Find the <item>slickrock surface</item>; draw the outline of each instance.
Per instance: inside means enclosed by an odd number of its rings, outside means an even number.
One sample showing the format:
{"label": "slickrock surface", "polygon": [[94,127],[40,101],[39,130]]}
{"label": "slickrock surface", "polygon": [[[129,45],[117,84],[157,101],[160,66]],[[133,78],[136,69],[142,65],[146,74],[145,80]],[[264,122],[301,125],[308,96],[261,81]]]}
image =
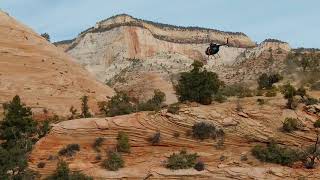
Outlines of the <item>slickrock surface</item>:
{"label": "slickrock surface", "polygon": [[20,23],[0,10],[0,104],[9,100],[14,96],[18,94],[22,99],[25,102],[34,109],[34,112],[41,112],[45,108],[54,113],[60,115],[64,115],[68,114],[69,109],[73,104],[79,111],[80,101],[80,97],[88,94],[90,106],[93,111],[97,111],[96,102],[105,99],[105,96],[112,96],[113,90],[99,82],[91,75],[73,60],[70,56],[59,50],[31,29]]}
{"label": "slickrock surface", "polygon": [[[319,117],[305,113],[302,106],[295,111],[284,109],[285,101],[279,96],[267,100],[265,105],[258,106],[255,98],[242,98],[239,102],[243,109],[242,111],[236,111],[238,100],[232,99],[225,103],[206,106],[200,105],[182,105],[179,114],[172,114],[163,110],[157,113],[149,112],[142,112],[128,115],[106,118],[76,119],[55,124],[51,132],[37,143],[31,155],[30,162],[30,167],[45,176],[53,172],[58,161],[58,151],[68,144],[76,143],[80,145],[80,151],[75,156],[66,159],[72,170],[81,171],[98,179],[141,179],[145,178],[154,179],[273,179],[296,179],[301,176],[310,179],[320,179],[320,173],[319,169],[309,170],[304,169],[298,164],[292,168],[266,163],[262,163],[251,156],[250,150],[254,145],[265,142],[272,137],[282,144],[297,147],[305,146],[312,143],[315,139],[315,130],[312,123]],[[106,156],[106,151],[113,149],[116,144],[116,137],[119,130],[128,133],[130,143],[132,147],[130,154],[123,154],[125,162],[125,167],[115,172],[103,169],[95,158],[98,154],[92,146],[96,138],[101,137],[105,138],[101,150],[102,161]],[[171,171],[165,168],[164,163],[169,154],[183,149],[198,153],[206,165],[205,170],[200,172],[192,169]],[[216,149],[216,140],[196,141],[187,133],[195,122],[208,121],[223,129],[225,133],[225,140],[223,149]],[[301,130],[290,133],[281,132],[282,123],[285,117],[297,117],[305,127]],[[157,131],[161,132],[161,140],[159,145],[152,146],[147,139]],[[36,165],[40,162],[46,162],[45,168],[39,169]],[[247,155],[248,161],[241,161],[242,155]],[[176,132],[180,133],[180,137],[173,137]]]}

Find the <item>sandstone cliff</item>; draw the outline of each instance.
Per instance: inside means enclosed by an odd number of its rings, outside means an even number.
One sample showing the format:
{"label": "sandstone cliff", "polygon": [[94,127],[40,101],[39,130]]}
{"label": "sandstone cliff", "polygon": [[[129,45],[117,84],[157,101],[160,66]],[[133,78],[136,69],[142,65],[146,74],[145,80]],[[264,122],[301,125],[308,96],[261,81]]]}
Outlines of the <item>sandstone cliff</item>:
{"label": "sandstone cliff", "polygon": [[[82,32],[78,37],[72,40],[55,43],[59,48],[63,49],[72,56],[100,81],[106,83],[118,90],[125,90],[138,98],[141,97],[141,89],[143,89],[145,94],[141,100],[144,100],[151,97],[153,89],[159,89],[167,94],[167,103],[176,102],[172,84],[177,74],[183,71],[190,69],[190,64],[195,60],[199,60],[206,63],[206,68],[210,70],[218,73],[221,79],[228,83],[243,81],[254,81],[258,73],[267,72],[269,68],[265,68],[265,63],[264,59],[269,58],[270,48],[274,54],[281,54],[276,62],[274,66],[279,66],[283,58],[290,50],[289,44],[278,41],[266,41],[257,46],[243,33],[224,32],[210,29],[195,27],[180,27],[137,19],[128,15],[118,15],[97,23],[94,27]],[[225,43],[228,38],[231,46],[221,48],[219,55],[214,58],[208,59],[204,52],[210,42]],[[258,68],[250,67],[250,61],[254,61]],[[247,73],[251,74],[248,77],[243,75]]]}
{"label": "sandstone cliff", "polygon": [[79,109],[81,96],[86,95],[90,97],[90,104],[93,111],[97,111],[96,104],[97,100],[104,100],[106,95],[110,96],[113,94],[113,90],[100,82],[96,81],[94,77],[90,75],[68,55],[59,50],[53,45],[37,34],[31,29],[20,23],[5,13],[0,10],[0,102],[2,103],[11,99],[15,95],[20,95],[23,101],[33,108],[35,112],[41,112],[45,108],[54,113],[61,115],[66,115],[72,105]]}

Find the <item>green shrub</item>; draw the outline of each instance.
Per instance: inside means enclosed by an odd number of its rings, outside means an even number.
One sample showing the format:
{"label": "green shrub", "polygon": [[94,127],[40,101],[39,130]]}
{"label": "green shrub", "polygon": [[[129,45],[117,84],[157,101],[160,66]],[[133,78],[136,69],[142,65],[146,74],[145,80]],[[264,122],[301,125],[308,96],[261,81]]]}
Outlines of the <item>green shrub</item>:
{"label": "green shrub", "polygon": [[319,119],[315,121],[313,125],[314,125],[315,128],[320,128],[320,119]]}
{"label": "green shrub", "polygon": [[261,98],[257,99],[258,104],[261,105],[265,104],[265,100],[263,99],[259,99]]}
{"label": "green shrub", "polygon": [[214,95],[213,100],[220,103],[226,102],[225,101],[228,99],[220,92],[218,92]]}
{"label": "green shrub", "polygon": [[102,157],[99,153],[95,158],[95,160],[99,161],[103,158]]}
{"label": "green shrub", "polygon": [[79,172],[70,172],[69,168],[66,162],[62,161],[59,161],[56,169],[54,173],[46,178],[44,179],[49,180],[93,180],[93,178],[89,176],[87,176]]}
{"label": "green shrub", "polygon": [[210,138],[214,138],[223,136],[224,134],[224,132],[220,129],[218,129],[212,124],[204,122],[197,122],[199,123],[195,123],[192,128],[192,133],[194,138],[202,140]]}
{"label": "green shrub", "polygon": [[161,136],[160,132],[155,133],[152,137],[149,138],[149,142],[153,145],[159,144],[161,139],[160,140]]}
{"label": "green shrub", "polygon": [[37,165],[38,168],[44,168],[46,164],[44,163],[46,162],[39,162]]}
{"label": "green shrub", "polygon": [[75,119],[81,116],[77,113],[77,109],[74,108],[74,106],[71,106],[69,110],[69,112],[72,114],[67,118],[70,120]]}
{"label": "green shrub", "polygon": [[224,137],[220,137],[217,141],[216,146],[215,144],[216,149],[223,149],[224,147]]}
{"label": "green shrub", "polygon": [[67,146],[61,149],[58,153],[60,156],[69,156],[69,157],[74,155],[77,151],[80,151],[80,147],[79,144],[68,144]]}
{"label": "green shrub", "polygon": [[298,130],[298,120],[294,118],[286,118],[284,122],[283,123],[283,127],[282,127],[285,132],[291,132],[297,130]]}
{"label": "green shrub", "polygon": [[51,126],[49,121],[47,120],[44,121],[40,123],[38,123],[38,129],[37,127],[38,131],[37,129],[38,137],[40,138],[44,137],[48,134],[51,129]]}
{"label": "green shrub", "polygon": [[217,74],[203,69],[203,63],[199,62],[200,61],[196,61],[192,64],[193,68],[190,72],[184,72],[180,74],[180,78],[177,86],[176,89],[180,101],[192,101],[197,102],[203,104],[210,104],[212,101],[212,95],[217,92],[218,92],[219,88],[222,83],[219,79]]}
{"label": "green shrub", "polygon": [[274,90],[268,90],[265,94],[266,97],[275,97],[277,94],[278,93]]}
{"label": "green shrub", "polygon": [[304,99],[305,106],[306,105],[313,105],[318,103],[319,101],[317,99],[310,97],[308,97]]}
{"label": "green shrub", "polygon": [[168,106],[167,112],[174,114],[178,114],[180,109],[179,104],[177,103],[173,104],[172,104]]}
{"label": "green shrub", "polygon": [[316,90],[319,91],[320,89],[320,82],[316,82],[312,84],[311,87],[312,90]]}
{"label": "green shrub", "polygon": [[222,87],[220,91],[223,96],[228,96],[226,97],[235,96],[242,98],[245,97],[251,97],[253,96],[253,92],[244,84],[240,83],[236,83],[236,84],[229,85]]}
{"label": "green shrub", "polygon": [[121,154],[120,154],[116,152],[109,152],[108,155],[108,159],[107,159],[102,162],[102,166],[107,169],[112,171],[116,171],[119,170],[119,169],[124,167],[124,160],[122,158]]}
{"label": "green shrub", "polygon": [[296,94],[297,95],[301,96],[301,98],[303,98],[307,95],[306,90],[304,87],[301,87],[297,89]]}
{"label": "green shrub", "polygon": [[104,140],[104,138],[100,137],[98,138],[96,138],[95,143],[94,141],[93,148],[98,152],[100,152],[100,149],[99,149],[101,146]]}
{"label": "green shrub", "polygon": [[173,135],[173,137],[178,138],[180,137],[180,133],[178,132],[174,132]]}
{"label": "green shrub", "polygon": [[106,114],[106,116],[111,117],[119,115],[129,114],[135,111],[135,109],[130,101],[130,100],[129,96],[125,93],[123,92],[119,92],[114,96],[106,103],[101,103],[100,101],[99,105],[100,111]]}
{"label": "green shrub", "polygon": [[167,160],[166,167],[173,170],[183,169],[187,169],[192,168],[195,166],[198,156],[196,153],[192,154],[188,154],[185,150],[183,150],[178,154],[174,153],[169,156]]}
{"label": "green shrub", "polygon": [[274,83],[276,83],[283,79],[283,77],[279,74],[278,73],[269,75],[265,74],[267,73],[262,73],[264,74],[260,75],[257,81],[258,81],[259,89],[271,89]]}
{"label": "green shrub", "polygon": [[196,169],[198,171],[203,171],[205,168],[205,164],[201,161],[200,161],[196,163],[194,167],[194,169]]}
{"label": "green shrub", "polygon": [[158,111],[160,110],[162,105],[165,100],[165,93],[164,93],[159,90],[154,90],[154,94],[153,98],[152,98],[146,102],[140,103],[138,105],[138,110],[141,111]]}
{"label": "green shrub", "polygon": [[118,134],[117,141],[117,151],[120,152],[129,153],[130,151],[131,146],[130,146],[129,142],[129,138],[127,134],[123,132],[119,132]]}
{"label": "green shrub", "polygon": [[255,146],[251,151],[253,156],[254,156],[261,161],[266,162],[274,163],[284,165],[286,165],[290,166],[291,165],[295,162],[300,160],[300,152],[296,150],[285,147],[281,147],[280,145],[276,144],[273,142],[272,142],[266,147],[259,145]]}
{"label": "green shrub", "polygon": [[263,96],[263,91],[262,90],[258,90],[256,93],[256,96]]}

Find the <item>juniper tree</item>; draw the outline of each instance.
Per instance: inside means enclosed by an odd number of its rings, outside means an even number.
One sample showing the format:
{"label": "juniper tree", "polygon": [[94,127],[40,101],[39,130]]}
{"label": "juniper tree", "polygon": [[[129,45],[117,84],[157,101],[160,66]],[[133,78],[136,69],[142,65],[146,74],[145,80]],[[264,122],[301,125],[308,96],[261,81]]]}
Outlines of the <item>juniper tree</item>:
{"label": "juniper tree", "polygon": [[84,118],[88,118],[92,117],[92,115],[89,110],[88,101],[88,95],[87,97],[86,95],[82,97],[81,100],[82,101],[81,108],[82,112],[81,113],[81,117]]}

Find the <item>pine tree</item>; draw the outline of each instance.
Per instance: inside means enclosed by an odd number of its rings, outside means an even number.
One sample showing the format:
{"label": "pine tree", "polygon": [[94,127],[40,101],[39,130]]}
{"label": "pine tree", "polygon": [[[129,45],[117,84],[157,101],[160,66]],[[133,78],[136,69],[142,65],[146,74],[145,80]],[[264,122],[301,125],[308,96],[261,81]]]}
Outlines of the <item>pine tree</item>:
{"label": "pine tree", "polygon": [[32,119],[32,115],[31,108],[26,106],[22,104],[19,96],[15,96],[10,102],[4,105],[5,115],[4,119],[0,125],[0,138],[2,141],[0,148],[0,179],[33,179],[33,175],[27,168],[28,163],[27,158],[27,153],[31,151],[36,138],[39,137],[37,129],[37,123]]}
{"label": "pine tree", "polygon": [[15,141],[22,138],[30,137],[33,135],[32,134],[36,133],[36,129],[37,123],[32,119],[32,115],[31,108],[27,107],[23,104],[22,104],[19,96],[16,96],[12,99],[13,100],[4,106],[5,114],[4,120],[2,122],[0,128],[0,139],[7,141],[5,142]]}

